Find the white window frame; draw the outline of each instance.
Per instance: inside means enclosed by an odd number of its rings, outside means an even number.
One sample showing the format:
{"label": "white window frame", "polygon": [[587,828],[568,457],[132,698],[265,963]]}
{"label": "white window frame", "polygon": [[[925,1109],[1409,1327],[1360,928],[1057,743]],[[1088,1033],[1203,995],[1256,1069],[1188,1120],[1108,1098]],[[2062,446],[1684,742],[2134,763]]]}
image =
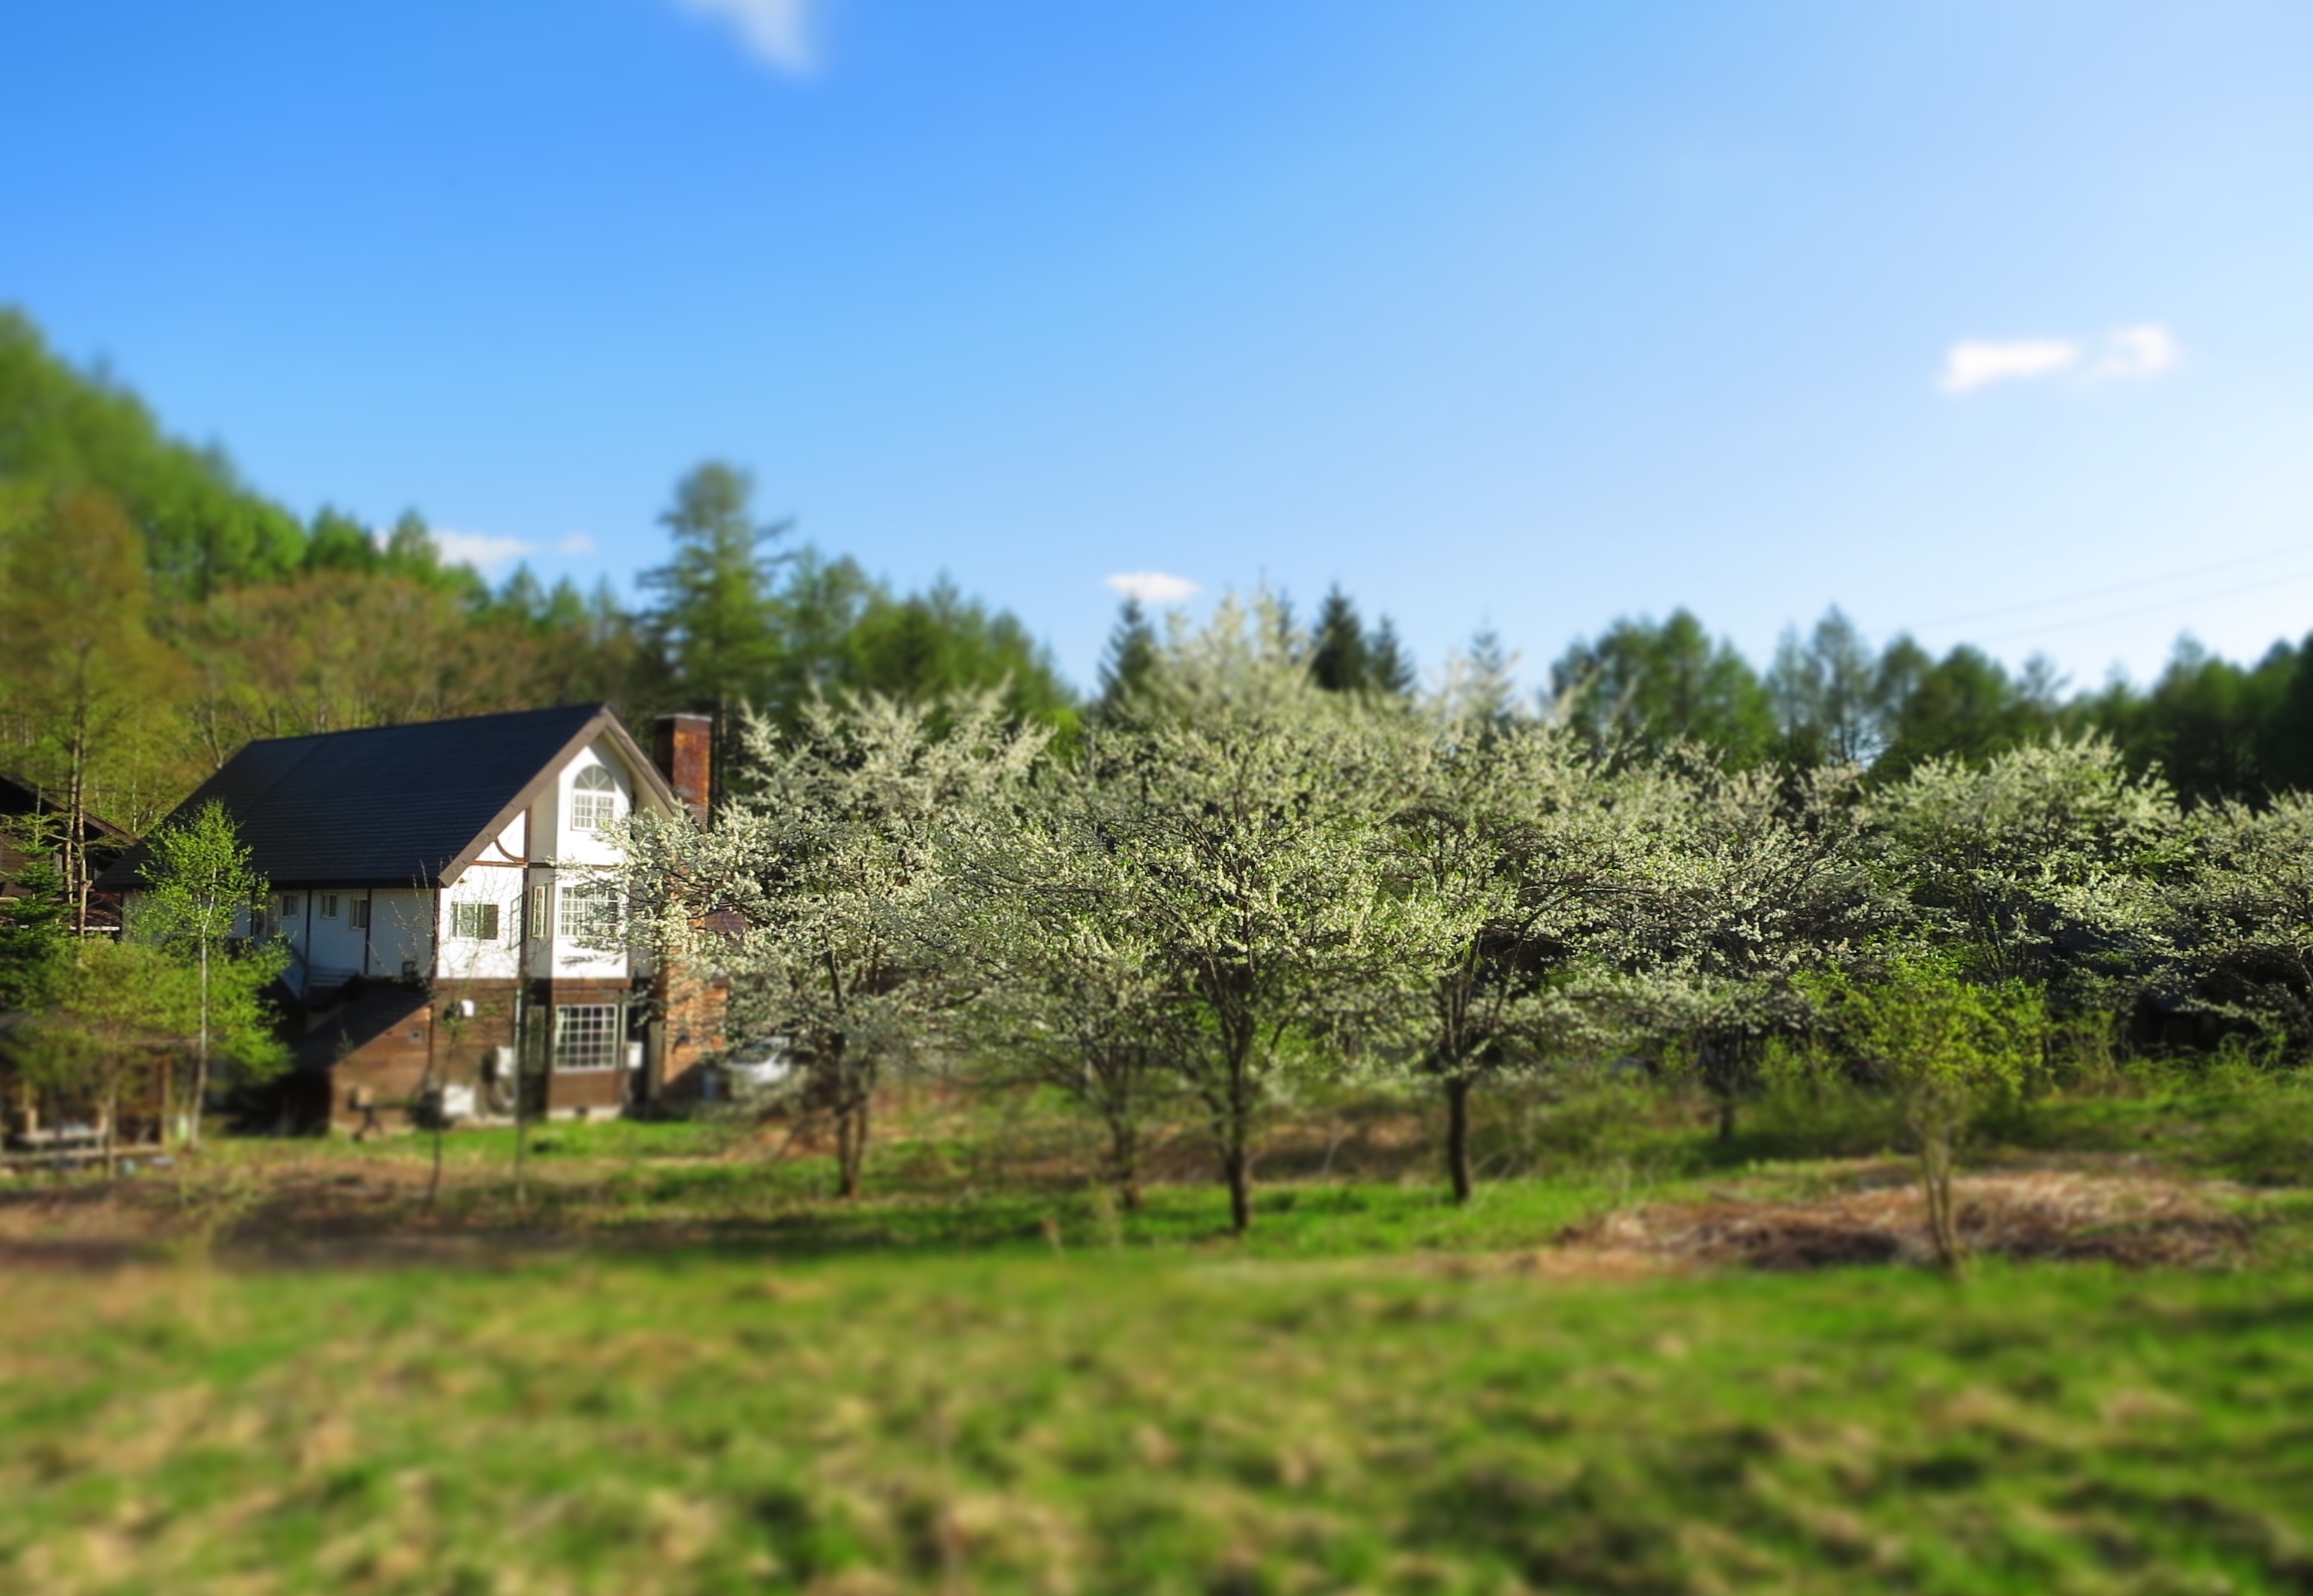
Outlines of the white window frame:
{"label": "white window frame", "polygon": [[347,921],[349,929],[367,931],[370,927],[371,903],[366,894],[353,898],[347,906]]}
{"label": "white window frame", "polygon": [[624,1067],[624,1006],[614,1004],[558,1005],[554,1010],[552,1067],[557,1073],[597,1073],[613,1071]]}
{"label": "white window frame", "polygon": [[602,764],[591,764],[580,770],[573,779],[571,799],[571,829],[599,835],[613,827],[619,817],[619,792],[616,776]]}
{"label": "white window frame", "polygon": [[503,911],[497,903],[487,901],[453,901],[451,934],[453,939],[485,943],[494,943],[501,939]]}
{"label": "white window frame", "polygon": [[321,919],[334,920],[340,918],[340,895],[333,893],[315,894],[317,913]]}
{"label": "white window frame", "polygon": [[583,946],[606,947],[618,941],[623,909],[619,901],[615,883],[601,877],[565,882],[554,895],[556,912],[555,929],[558,939]]}

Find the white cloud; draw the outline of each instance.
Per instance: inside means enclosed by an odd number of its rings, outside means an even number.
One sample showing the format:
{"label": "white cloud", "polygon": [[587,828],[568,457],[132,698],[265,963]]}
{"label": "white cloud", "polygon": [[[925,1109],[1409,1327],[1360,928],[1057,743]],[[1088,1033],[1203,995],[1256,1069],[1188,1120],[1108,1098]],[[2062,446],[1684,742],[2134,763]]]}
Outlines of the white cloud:
{"label": "white cloud", "polygon": [[2077,370],[2087,383],[2153,376],[2173,368],[2181,356],[2176,335],[2161,324],[2143,323],[2111,329],[2092,348],[2071,339],[1963,340],[1948,348],[1937,386],[1955,397],[1997,382],[2039,379]]}
{"label": "white cloud", "polygon": [[1186,578],[1157,571],[1139,571],[1111,575],[1104,579],[1105,586],[1122,595],[1143,603],[1163,604],[1181,602],[1200,591],[1198,584]]}
{"label": "white cloud", "polygon": [[2077,366],[2082,353],[2079,345],[2066,340],[2040,339],[2006,341],[1966,340],[1954,344],[1948,351],[1937,385],[1948,394],[1960,395],[1992,383],[2012,380],[2027,380],[2053,375]]}
{"label": "white cloud", "polygon": [[2106,335],[2097,369],[2100,375],[2125,378],[2156,375],[2176,366],[2180,351],[2172,331],[2159,324],[2139,324],[2113,330]]}
{"label": "white cloud", "polygon": [[562,537],[556,545],[556,551],[560,555],[574,556],[594,552],[597,546],[594,539],[589,534],[582,533],[574,533]]}
{"label": "white cloud", "polygon": [[727,21],[737,31],[743,44],[756,57],[779,71],[794,75],[808,74],[817,64],[810,36],[814,0],[674,0],[683,10]]}
{"label": "white cloud", "polygon": [[516,538],[435,529],[431,533],[444,564],[468,564],[486,575],[493,575],[516,560],[538,551],[538,545]]}

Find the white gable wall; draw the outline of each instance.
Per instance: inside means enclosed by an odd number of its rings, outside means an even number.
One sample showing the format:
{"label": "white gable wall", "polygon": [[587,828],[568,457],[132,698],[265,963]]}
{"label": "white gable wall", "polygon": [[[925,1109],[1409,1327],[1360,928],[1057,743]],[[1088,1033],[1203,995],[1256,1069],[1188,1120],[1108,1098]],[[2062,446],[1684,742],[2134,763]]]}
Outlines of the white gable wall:
{"label": "white gable wall", "polygon": [[531,974],[566,978],[624,979],[629,973],[629,962],[622,950],[588,946],[582,938],[565,934],[568,895],[573,888],[604,877],[621,860],[621,852],[606,834],[574,824],[581,773],[592,769],[605,770],[611,777],[617,819],[623,821],[632,815],[639,783],[611,739],[606,735],[576,754],[541,797],[533,811],[540,840],[551,840],[551,847],[541,849],[541,861],[552,869],[532,872],[532,910],[543,916],[535,930]]}
{"label": "white gable wall", "polygon": [[[440,895],[440,919],[435,930],[439,956],[434,972],[436,978],[450,980],[513,980],[521,974],[524,872],[520,867],[472,864]],[[497,908],[495,934],[486,939],[458,932],[461,905]]]}

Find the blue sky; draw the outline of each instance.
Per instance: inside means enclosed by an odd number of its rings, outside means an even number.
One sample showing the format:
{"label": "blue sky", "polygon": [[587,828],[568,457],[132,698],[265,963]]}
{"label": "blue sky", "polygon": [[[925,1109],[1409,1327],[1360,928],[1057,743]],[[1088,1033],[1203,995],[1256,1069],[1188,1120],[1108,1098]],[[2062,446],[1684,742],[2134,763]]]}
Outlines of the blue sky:
{"label": "blue sky", "polygon": [[1684,604],[1761,659],[1782,628],[1841,603],[1869,633],[2050,654],[2080,683],[2156,670],[2182,630],[2237,657],[2313,626],[2313,8],[2291,0],[1540,4],[1540,0],[530,0],[15,6],[0,18],[11,106],[0,147],[0,288],[76,360],[104,359],[181,433],[225,444],[252,481],[304,512],[330,500],[379,523],[414,504],[465,551],[621,582],[663,553],[655,518],[680,472],[712,454],[753,469],[766,514],[906,585],[939,574],[1018,613],[1087,682],[1114,613],[1113,577],[1154,572],[1212,594],[1268,579],[1310,605],[1332,581],[1394,617],[1427,666],[1491,623],[1537,674],[1577,635]]}

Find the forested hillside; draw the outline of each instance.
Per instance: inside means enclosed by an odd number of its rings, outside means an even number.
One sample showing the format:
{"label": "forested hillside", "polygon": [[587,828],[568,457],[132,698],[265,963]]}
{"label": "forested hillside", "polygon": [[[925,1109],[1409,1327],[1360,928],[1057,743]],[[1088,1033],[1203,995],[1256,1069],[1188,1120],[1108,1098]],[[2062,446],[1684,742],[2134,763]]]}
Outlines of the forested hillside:
{"label": "forested hillside", "polygon": [[[445,563],[416,509],[379,529],[328,507],[304,521],[245,481],[224,453],[171,437],[136,393],[59,358],[20,312],[0,313],[0,766],[142,829],[247,739],[601,697],[634,719],[672,708],[755,706],[790,725],[814,690],[868,689],[918,701],[959,687],[1004,683],[1011,713],[1066,727],[1078,712],[1074,692],[1022,622],[945,583],[906,595],[758,516],[745,473],[710,461],[676,483],[665,515],[669,562],[641,576],[639,605],[517,569],[494,587],[470,567]],[[2313,650],[2284,641],[2246,666],[2184,645],[2158,682],[2073,690],[2041,664],[2015,674],[1972,646],[1934,657],[1907,635],[1874,648],[1836,611],[1786,638],[1763,671],[1684,610],[1662,620],[1626,619],[1567,649],[1550,667],[1543,696],[1599,745],[1644,751],[1690,738],[1737,765],[1862,763],[1884,779],[1939,755],[1977,760],[2060,733],[2103,732],[2138,772],[2159,767],[2188,803],[2313,787]],[[1321,687],[1405,694],[1416,687],[1415,664],[1385,618],[1368,626],[1351,596],[1335,588],[1312,617],[1308,668]],[[1518,698],[1508,646],[1485,632],[1449,668],[1467,691]],[[1101,701],[1143,666],[1156,639],[1149,618],[1127,604],[1102,674]]]}
{"label": "forested hillside", "polygon": [[647,605],[625,606],[606,583],[591,595],[518,569],[495,589],[470,567],[444,563],[424,518],[413,509],[383,530],[327,507],[305,522],[244,481],[223,453],[171,438],[136,394],[60,360],[22,314],[0,308],[0,767],[84,799],[90,809],[141,831],[246,740],[600,697],[635,719],[671,708],[743,701],[787,716],[818,686],[873,688],[910,699],[1003,681],[1015,713],[1060,722],[1071,715],[1072,693],[1023,625],[943,582],[924,594],[897,594],[853,560],[791,543],[788,528],[757,524],[745,474],[710,462],[681,481],[664,519],[673,542],[669,565],[644,578]]}

